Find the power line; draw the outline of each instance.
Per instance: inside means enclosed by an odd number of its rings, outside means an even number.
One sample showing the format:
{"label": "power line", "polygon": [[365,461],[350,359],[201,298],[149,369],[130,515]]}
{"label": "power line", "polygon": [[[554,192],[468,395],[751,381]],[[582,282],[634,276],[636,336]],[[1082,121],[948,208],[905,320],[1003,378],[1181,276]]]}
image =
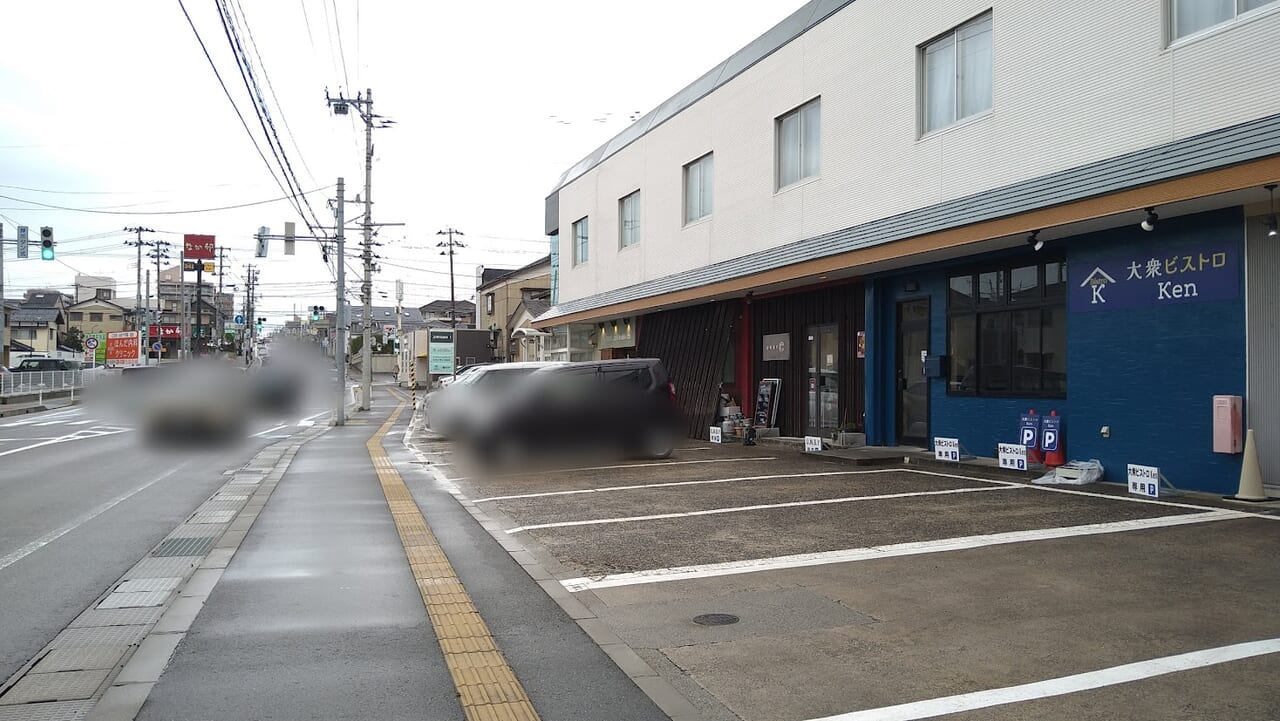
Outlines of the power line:
{"label": "power line", "polygon": [[338,40],[339,56],[341,60],[344,83],[350,89],[350,84],[347,71],[347,66],[345,60],[345,51],[343,48],[341,25],[337,7],[336,6],[336,0],[330,0],[334,13],[334,23]]}
{"label": "power line", "polygon": [[[283,201],[290,201],[295,197],[291,194],[280,197],[246,203],[208,208],[143,212],[106,210],[98,208],[78,208],[45,203],[0,194],[0,198],[37,206],[37,208],[24,208],[23,210],[35,211],[41,209],[48,209],[110,215],[178,215],[209,212],[215,212],[250,207]],[[333,184],[298,193],[303,196],[331,188]]]}

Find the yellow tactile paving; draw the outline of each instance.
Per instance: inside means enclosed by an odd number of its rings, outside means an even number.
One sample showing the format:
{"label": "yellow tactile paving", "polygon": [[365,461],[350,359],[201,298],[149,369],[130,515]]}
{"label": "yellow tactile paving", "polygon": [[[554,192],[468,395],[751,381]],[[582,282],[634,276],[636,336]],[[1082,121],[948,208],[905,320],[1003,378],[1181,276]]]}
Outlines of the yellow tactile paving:
{"label": "yellow tactile paving", "polygon": [[367,446],[409,563],[468,721],[538,721],[539,717],[518,680],[498,648],[490,632],[426,522],[407,487],[380,443],[402,414],[406,404],[402,401],[388,419],[370,439]]}

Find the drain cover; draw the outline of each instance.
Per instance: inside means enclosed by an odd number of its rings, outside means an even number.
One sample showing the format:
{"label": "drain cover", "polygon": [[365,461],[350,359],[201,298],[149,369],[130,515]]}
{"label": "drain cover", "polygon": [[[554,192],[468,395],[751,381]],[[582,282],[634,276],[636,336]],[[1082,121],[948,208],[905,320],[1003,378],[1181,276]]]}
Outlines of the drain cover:
{"label": "drain cover", "polygon": [[740,621],[739,616],[725,613],[711,613],[697,616],[693,618],[693,622],[700,625],[709,626],[717,626],[734,624]]}

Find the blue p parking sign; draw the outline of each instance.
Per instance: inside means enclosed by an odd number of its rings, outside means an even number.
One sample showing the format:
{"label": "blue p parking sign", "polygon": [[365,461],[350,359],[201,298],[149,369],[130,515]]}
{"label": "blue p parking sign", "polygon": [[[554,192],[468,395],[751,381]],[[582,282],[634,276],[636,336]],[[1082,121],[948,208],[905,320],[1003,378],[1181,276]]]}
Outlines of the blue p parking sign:
{"label": "blue p parking sign", "polygon": [[1041,417],[1034,414],[1022,414],[1020,422],[1020,443],[1029,449],[1034,449],[1037,447],[1041,421]]}
{"label": "blue p parking sign", "polygon": [[1046,452],[1057,452],[1059,445],[1061,422],[1061,417],[1057,416],[1044,416],[1041,421],[1041,449]]}

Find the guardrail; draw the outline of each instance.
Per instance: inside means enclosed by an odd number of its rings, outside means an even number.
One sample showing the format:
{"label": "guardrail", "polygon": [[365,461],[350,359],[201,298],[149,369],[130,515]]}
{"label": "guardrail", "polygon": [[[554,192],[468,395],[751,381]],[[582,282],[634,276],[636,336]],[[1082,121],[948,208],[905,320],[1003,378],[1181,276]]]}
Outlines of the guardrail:
{"label": "guardrail", "polygon": [[93,384],[95,380],[110,372],[105,370],[73,370],[71,371],[40,371],[5,373],[0,375],[0,396],[20,395],[81,389]]}

